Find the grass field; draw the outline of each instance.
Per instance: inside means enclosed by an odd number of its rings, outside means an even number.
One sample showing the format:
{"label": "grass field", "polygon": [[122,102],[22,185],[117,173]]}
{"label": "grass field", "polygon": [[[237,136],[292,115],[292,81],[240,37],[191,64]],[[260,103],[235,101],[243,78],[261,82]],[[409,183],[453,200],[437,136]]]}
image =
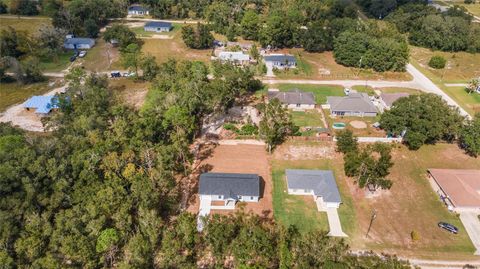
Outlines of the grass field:
{"label": "grass field", "polygon": [[48,82],[44,82],[27,85],[21,85],[14,82],[12,83],[0,83],[0,112],[3,111],[10,106],[19,103],[23,102],[33,95],[42,95],[52,89],[48,87]]}
{"label": "grass field", "polygon": [[294,124],[300,127],[325,127],[321,119],[322,115],[316,110],[307,110],[305,111],[292,111],[291,113]]}
{"label": "grass field", "polygon": [[88,70],[97,72],[101,71],[114,70],[122,69],[120,61],[119,51],[118,48],[113,48],[103,40],[100,36],[96,41],[95,45],[92,49],[88,50],[87,55],[82,59],[77,59],[77,61],[81,61],[83,66]]}
{"label": "grass field", "polygon": [[409,80],[413,79],[407,72],[390,72],[380,73],[369,70],[360,70],[356,68],[347,67],[337,64],[334,59],[332,52],[314,53],[310,53],[303,50],[303,49],[294,48],[292,49],[287,49],[277,52],[280,53],[289,53],[296,56],[298,63],[298,72],[293,71],[293,70],[286,73],[280,73],[279,78],[287,79],[290,78],[304,78],[322,80],[362,79]]}
{"label": "grass field", "polygon": [[472,115],[477,114],[475,113],[480,113],[480,94],[476,93],[473,93],[469,94],[466,92],[464,87],[443,87],[444,92],[445,92],[454,99],[460,104],[461,104],[464,109]]}
{"label": "grass field", "polygon": [[39,66],[41,70],[48,72],[56,72],[61,71],[68,67],[70,63],[70,62],[69,58],[73,55],[73,51],[65,51],[58,55],[58,59],[55,61],[51,58],[44,58],[40,59],[40,63]]}
{"label": "grass field", "polygon": [[445,0],[441,1],[433,1],[441,4],[446,5],[450,4],[451,5],[457,5],[465,7],[470,13],[476,16],[480,16],[480,2],[476,1],[478,3],[472,4],[466,4],[465,5],[464,0]]}
{"label": "grass field", "polygon": [[366,92],[370,95],[374,95],[375,93],[374,89],[375,90],[381,91],[383,93],[404,93],[415,94],[419,94],[422,92],[421,91],[414,89],[397,87],[395,88],[381,88],[375,89],[371,87],[367,86],[368,87],[362,86],[360,86],[356,85],[358,86],[353,86],[352,89],[362,92]]}
{"label": "grass field", "polygon": [[35,17],[30,17],[27,19],[20,19],[16,16],[10,15],[0,15],[0,30],[6,29],[10,26],[19,31],[25,31],[29,33],[35,33],[39,27],[44,24],[51,24],[50,18],[37,16]]}

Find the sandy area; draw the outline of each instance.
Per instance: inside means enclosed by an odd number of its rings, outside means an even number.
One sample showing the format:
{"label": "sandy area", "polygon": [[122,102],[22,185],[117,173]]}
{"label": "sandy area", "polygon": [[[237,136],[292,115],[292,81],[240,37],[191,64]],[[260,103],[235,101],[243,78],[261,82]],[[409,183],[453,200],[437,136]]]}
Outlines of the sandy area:
{"label": "sandy area", "polygon": [[[37,114],[32,110],[28,111],[23,108],[23,103],[21,103],[10,107],[4,112],[0,116],[0,122],[12,122],[13,125],[28,131],[43,132],[44,128],[41,119],[42,117]],[[51,91],[47,92],[44,96],[53,95],[65,91],[65,86],[56,88]]]}
{"label": "sandy area", "polygon": [[324,145],[326,144],[318,145],[293,145],[289,144],[289,145],[277,149],[274,153],[274,158],[284,160],[312,160],[319,159],[323,158],[330,159],[334,158],[336,153],[335,148],[331,145]]}
{"label": "sandy area", "polygon": [[351,120],[350,125],[353,127],[357,129],[365,129],[367,128],[367,124],[365,122],[361,121],[352,121]]}
{"label": "sandy area", "polygon": [[[264,217],[273,217],[272,196],[272,184],[267,153],[264,146],[260,145],[255,145],[239,144],[237,145],[223,145],[204,147],[201,150],[202,153],[200,158],[202,159],[197,167],[199,172],[215,172],[238,173],[253,173],[258,174],[261,178],[261,196],[258,203],[237,203],[236,210],[244,205],[245,211],[254,213]],[[187,211],[194,213],[198,213],[199,205],[199,199],[197,194],[198,188],[198,175],[194,183],[192,193],[196,193],[188,201]],[[212,210],[211,213],[228,214],[235,212],[231,210]]]}

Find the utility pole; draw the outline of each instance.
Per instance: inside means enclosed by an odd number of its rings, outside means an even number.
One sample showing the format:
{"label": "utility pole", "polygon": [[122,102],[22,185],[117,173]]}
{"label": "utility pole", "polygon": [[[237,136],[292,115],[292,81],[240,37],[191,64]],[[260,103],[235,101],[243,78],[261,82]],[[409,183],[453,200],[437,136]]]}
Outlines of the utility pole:
{"label": "utility pole", "polygon": [[366,234],[365,237],[366,238],[368,238],[368,235],[370,231],[372,224],[374,220],[375,218],[376,220],[377,214],[377,213],[375,209],[372,212],[370,223]]}

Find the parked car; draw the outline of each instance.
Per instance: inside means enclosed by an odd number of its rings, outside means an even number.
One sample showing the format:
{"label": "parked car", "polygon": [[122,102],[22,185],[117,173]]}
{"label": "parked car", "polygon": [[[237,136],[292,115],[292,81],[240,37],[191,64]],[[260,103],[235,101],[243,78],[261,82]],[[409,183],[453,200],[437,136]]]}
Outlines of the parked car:
{"label": "parked car", "polygon": [[87,51],[80,51],[79,55],[77,56],[81,58],[85,57],[86,53],[87,55]]}
{"label": "parked car", "polygon": [[125,72],[121,75],[124,77],[130,77],[135,76],[135,72]]}
{"label": "parked car", "polygon": [[111,73],[111,78],[114,78],[121,77],[121,73],[118,71],[114,71],[112,72]]}
{"label": "parked car", "polygon": [[70,62],[74,62],[76,60],[76,56],[75,55],[70,57]]}
{"label": "parked car", "polygon": [[78,57],[79,55],[79,51],[75,50],[73,55],[74,57]]}
{"label": "parked car", "polygon": [[438,225],[439,227],[444,229],[454,234],[457,234],[458,232],[458,228],[451,224],[443,222],[439,222]]}

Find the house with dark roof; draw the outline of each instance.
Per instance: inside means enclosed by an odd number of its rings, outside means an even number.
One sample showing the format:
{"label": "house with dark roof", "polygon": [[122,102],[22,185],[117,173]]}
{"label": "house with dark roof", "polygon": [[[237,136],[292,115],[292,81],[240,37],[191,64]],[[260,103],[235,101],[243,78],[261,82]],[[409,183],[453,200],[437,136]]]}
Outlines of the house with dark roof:
{"label": "house with dark roof", "polygon": [[[212,209],[234,209],[236,202],[240,201],[243,202],[258,202],[260,195],[260,177],[256,174],[223,173],[204,173],[200,175],[199,190],[199,194],[201,203],[206,204],[210,203],[209,208]],[[215,201],[214,205],[210,204]]]}
{"label": "house with dark roof", "polygon": [[274,68],[280,69],[295,68],[297,64],[296,59],[293,55],[283,54],[270,54],[264,56],[264,60],[266,64],[267,65],[271,65],[273,69]]}
{"label": "house with dark roof", "polygon": [[141,5],[131,5],[128,9],[128,15],[140,16],[149,15],[149,10]]}
{"label": "house with dark roof", "polygon": [[92,48],[95,44],[95,40],[91,38],[78,38],[72,37],[74,38],[67,38],[64,43],[64,48],[69,49],[88,49]]}
{"label": "house with dark roof", "polygon": [[315,97],[312,92],[304,92],[297,89],[290,90],[285,92],[273,89],[274,90],[270,89],[267,94],[269,100],[277,99],[289,109],[298,110],[314,109],[316,104]]}
{"label": "house with dark roof", "polygon": [[144,29],[145,31],[156,32],[167,32],[171,31],[172,27],[172,23],[168,22],[158,21],[150,21],[145,24]]}
{"label": "house with dark roof", "polygon": [[397,100],[404,97],[408,97],[410,95],[407,93],[383,93],[379,95],[381,104],[384,108],[385,109],[389,110]]}
{"label": "house with dark roof", "polygon": [[370,117],[374,117],[377,115],[378,111],[376,107],[371,100],[369,96],[365,93],[357,93],[353,92],[346,96],[341,97],[337,96],[331,96],[327,97],[327,104],[325,108],[330,110],[331,115],[336,116],[347,116]]}
{"label": "house with dark roof", "polygon": [[340,196],[338,188],[332,170],[314,170],[292,169],[286,169],[286,175],[288,194],[295,195],[312,195],[319,211],[324,211],[328,208],[338,208],[342,202]]}
{"label": "house with dark roof", "polygon": [[45,115],[49,113],[53,110],[58,108],[58,100],[55,96],[51,95],[52,96],[33,96],[26,101],[24,102],[23,106],[27,111],[34,110],[36,114]]}

